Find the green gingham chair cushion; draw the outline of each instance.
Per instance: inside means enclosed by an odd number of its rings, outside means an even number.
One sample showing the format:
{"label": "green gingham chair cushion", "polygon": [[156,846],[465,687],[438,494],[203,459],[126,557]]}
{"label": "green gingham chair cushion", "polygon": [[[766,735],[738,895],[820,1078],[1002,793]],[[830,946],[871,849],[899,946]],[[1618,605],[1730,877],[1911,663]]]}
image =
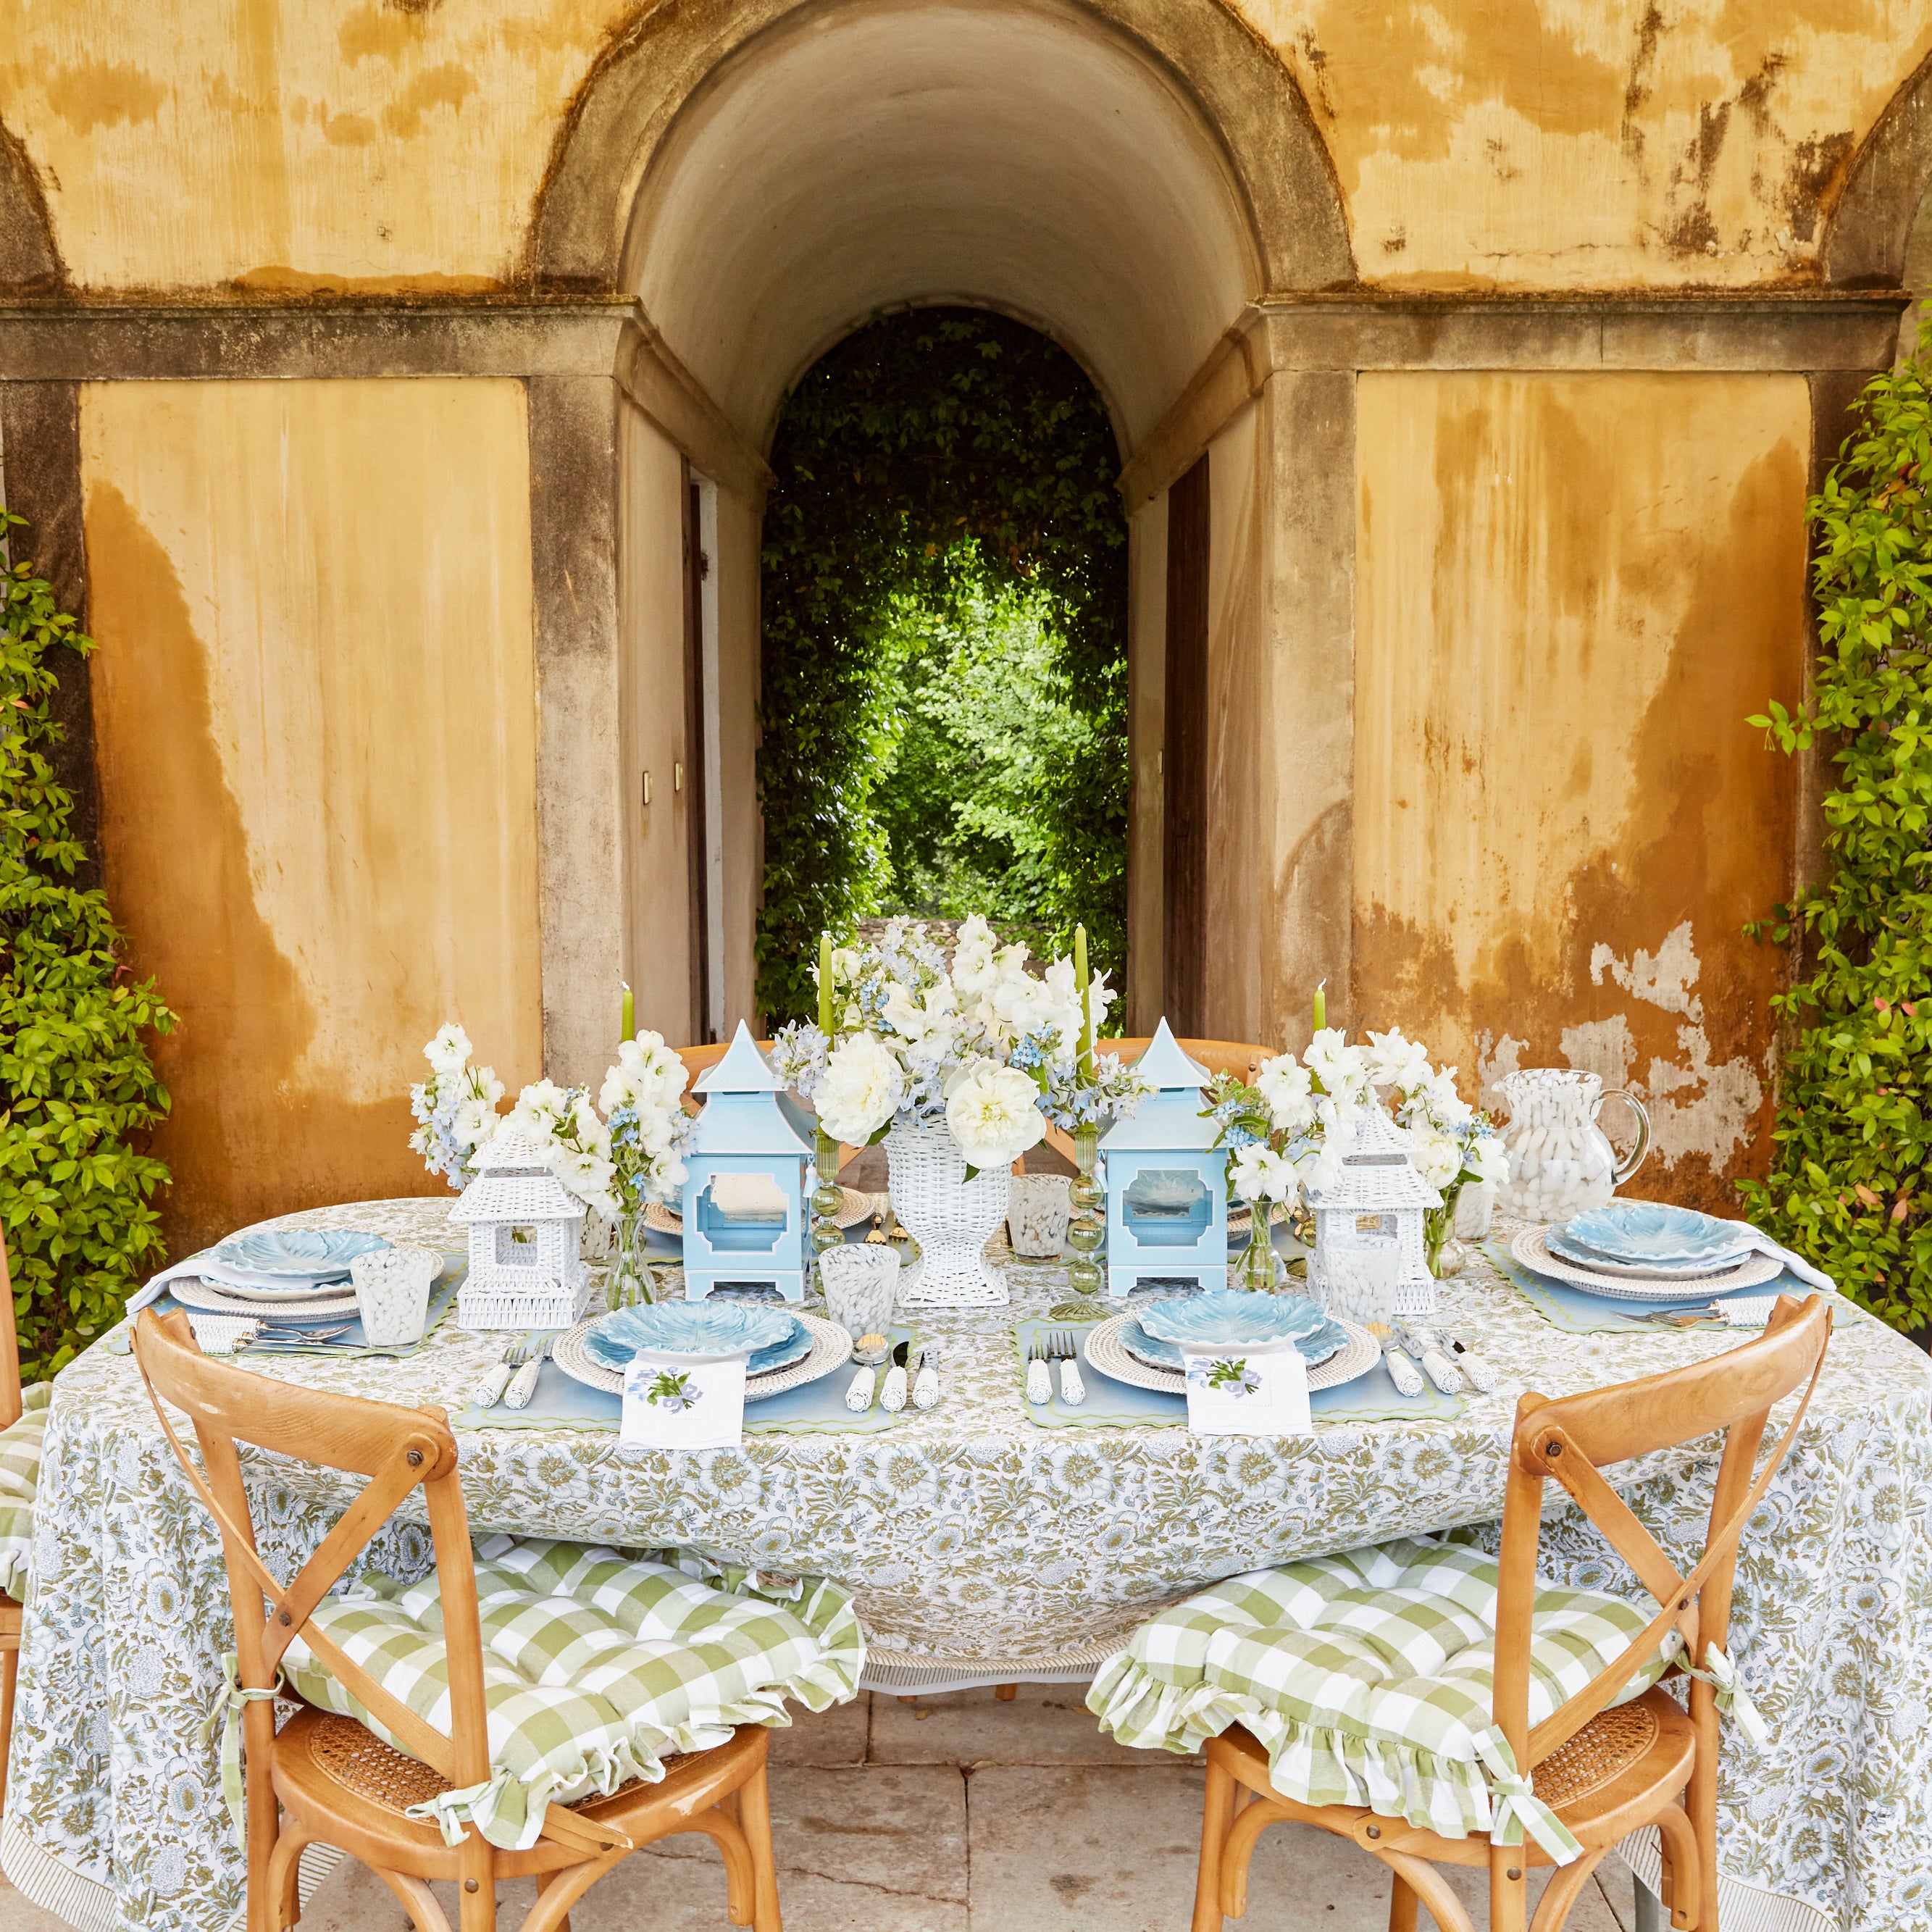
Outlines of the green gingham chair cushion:
{"label": "green gingham chair cushion", "polygon": [[[634,1780],[660,1780],[664,1756],[715,1748],[746,1722],[784,1726],[788,1697],[815,1712],[855,1696],[866,1646],[848,1596],[830,1583],[807,1582],[792,1604],[717,1588],[693,1574],[690,1562],[626,1556],[608,1547],[502,1536],[478,1543],[476,1568],[493,1776],[488,1784],[444,1795],[412,1814],[435,1816],[453,1844],[467,1818],[495,1845],[524,1850],[536,1841],[546,1804],[608,1793]],[[412,1586],[369,1579],[324,1600],[312,1619],[334,1643],[389,1691],[446,1734],[451,1725],[438,1580],[434,1573]],[[288,1685],[312,1704],[359,1719],[387,1742],[396,1743],[296,1639],[284,1666]]]}
{"label": "green gingham chair cushion", "polygon": [[[1501,1843],[1520,1843],[1525,1827],[1561,1862],[1576,1854],[1574,1838],[1532,1794],[1491,1716],[1498,1564],[1473,1547],[1417,1539],[1404,1540],[1228,1578],[1152,1619],[1097,1672],[1087,1705],[1123,1744],[1185,1753],[1239,1723],[1267,1750],[1274,1787],[1301,1803],[1357,1804],[1450,1838],[1488,1831]],[[1643,1631],[1649,1619],[1622,1599],[1586,1589],[1540,1588],[1534,1596],[1528,1718],[1533,1726],[1584,1687]],[[1669,1660],[1661,1653],[1643,1665],[1616,1702],[1638,1695],[1662,1676]]]}
{"label": "green gingham chair cushion", "polygon": [[22,1390],[23,1414],[0,1435],[0,1594],[20,1601],[25,1601],[33,1530],[33,1504],[36,1495],[52,1384],[41,1382]]}

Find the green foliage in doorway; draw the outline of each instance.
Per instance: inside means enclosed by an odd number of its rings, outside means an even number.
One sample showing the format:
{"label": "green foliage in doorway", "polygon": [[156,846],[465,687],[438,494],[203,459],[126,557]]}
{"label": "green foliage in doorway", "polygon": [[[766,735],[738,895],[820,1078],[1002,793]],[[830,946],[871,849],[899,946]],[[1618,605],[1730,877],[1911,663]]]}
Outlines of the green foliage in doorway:
{"label": "green foliage in doorway", "polygon": [[[176,1019],[148,982],[130,980],[102,891],[76,887],[74,874],[87,855],[70,830],[73,797],[56,780],[48,754],[63,734],[49,707],[59,680],[49,656],[70,652],[76,672],[94,646],[24,558],[0,576],[0,1207],[27,1379],[51,1375],[117,1319],[130,1290],[164,1255],[152,1196],[170,1179],[165,1166],[145,1151],[146,1136],[169,1106],[151,1064],[144,1035],[170,1030]],[[0,539],[24,521],[0,508]]]}
{"label": "green foliage in doorway", "polygon": [[1778,1001],[1790,1031],[1778,1100],[1774,1172],[1742,1188],[1750,1219],[1833,1274],[1841,1288],[1907,1332],[1932,1331],[1932,374],[1923,337],[1918,358],[1874,380],[1862,393],[1861,422],[1807,512],[1817,533],[1814,578],[1820,645],[1810,699],[1795,714],[1777,704],[1751,721],[1789,754],[1817,746],[1836,772],[1823,796],[1826,875],[1753,932],[1802,946],[1808,974]]}
{"label": "green foliage in doorway", "polygon": [[772,1024],[810,1012],[817,934],[885,910],[978,910],[1056,944],[1084,922],[1099,964],[1124,964],[1127,779],[1125,736],[1126,530],[1114,483],[1118,454],[1101,399],[1072,357],[1034,330],[980,310],[941,308],[902,312],[856,331],[810,369],[788,400],[775,443],[763,555],[764,644],[759,786],[765,833],[764,893],[757,942],[760,1007]]}

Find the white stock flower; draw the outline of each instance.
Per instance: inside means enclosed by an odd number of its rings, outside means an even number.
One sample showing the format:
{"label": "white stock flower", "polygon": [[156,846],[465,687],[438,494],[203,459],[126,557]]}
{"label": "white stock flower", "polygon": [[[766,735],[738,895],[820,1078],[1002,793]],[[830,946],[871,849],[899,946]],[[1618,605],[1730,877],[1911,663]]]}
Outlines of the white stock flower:
{"label": "white stock flower", "polygon": [[1476,1175],[1479,1181],[1501,1186],[1508,1179],[1509,1164],[1508,1150],[1500,1136],[1486,1136],[1477,1139],[1465,1156],[1465,1163]]}
{"label": "white stock flower", "polygon": [[468,1150],[472,1151],[489,1141],[500,1123],[494,1108],[478,1096],[460,1101],[455,1111],[452,1127],[453,1137]]}
{"label": "white stock flower", "polygon": [[1456,1069],[1450,1066],[1436,1073],[1421,1090],[1419,1097],[1429,1118],[1438,1128],[1452,1132],[1466,1125],[1473,1117],[1474,1108],[1462,1098],[1455,1084]]}
{"label": "white stock flower", "polygon": [[1278,1130],[1292,1135],[1302,1132],[1313,1124],[1316,1117],[1310,1072],[1289,1053],[1264,1060],[1257,1072],[1254,1084],[1268,1108],[1272,1124]]}
{"label": "white stock flower", "polygon": [[1328,1028],[1316,1033],[1303,1056],[1303,1062],[1310,1073],[1320,1081],[1326,1094],[1338,1099],[1358,1102],[1367,1098],[1371,1083],[1366,1058],[1360,1049],[1351,1046],[1340,1029]]}
{"label": "white stock flower", "polygon": [[983,917],[976,914],[968,918],[958,931],[950,976],[960,994],[967,1000],[976,1000],[982,993],[993,974],[997,942],[990,927]]}
{"label": "white stock flower", "polygon": [[1432,1071],[1425,1046],[1408,1040],[1398,1028],[1380,1034],[1370,1030],[1368,1036],[1370,1044],[1364,1055],[1370,1080],[1376,1085],[1393,1086],[1406,1096],[1430,1082]]}
{"label": "white stock flower", "polygon": [[1036,1104],[1040,1089],[1025,1073],[982,1060],[964,1072],[964,1078],[949,1084],[946,1119],[969,1165],[981,1169],[1004,1168],[1042,1138],[1047,1122]]}
{"label": "white stock flower", "polygon": [[830,1052],[818,1100],[819,1119],[825,1131],[847,1144],[862,1145],[893,1115],[904,1095],[904,1076],[896,1057],[873,1034],[867,1031],[854,1035]]}
{"label": "white stock flower", "polygon": [[568,1109],[570,1098],[566,1090],[546,1078],[527,1084],[520,1093],[507,1124],[541,1144],[554,1138]]}
{"label": "white stock flower", "polygon": [[642,1111],[674,1106],[684,1090],[689,1076],[681,1057],[666,1046],[661,1034],[649,1030],[620,1044],[617,1063],[608,1070],[598,1102],[608,1114],[626,1104]]}
{"label": "white stock flower", "polygon": [[445,1023],[423,1049],[424,1055],[438,1075],[458,1073],[470,1057],[473,1048],[461,1025],[452,1022]]}
{"label": "white stock flower", "polygon": [[1262,1201],[1292,1202],[1299,1191],[1299,1180],[1294,1166],[1286,1157],[1260,1142],[1244,1145],[1234,1154],[1228,1170],[1229,1186],[1239,1198],[1252,1204]]}

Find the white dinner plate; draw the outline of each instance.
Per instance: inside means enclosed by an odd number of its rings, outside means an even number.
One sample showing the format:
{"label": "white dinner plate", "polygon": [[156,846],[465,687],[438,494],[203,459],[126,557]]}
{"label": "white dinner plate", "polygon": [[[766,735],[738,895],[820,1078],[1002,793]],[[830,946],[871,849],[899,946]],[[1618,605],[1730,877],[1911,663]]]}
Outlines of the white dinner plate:
{"label": "white dinner plate", "polygon": [[[745,1399],[748,1403],[766,1399],[828,1376],[850,1358],[853,1340],[847,1329],[824,1318],[794,1310],[798,1321],[812,1336],[812,1348],[802,1360],[788,1367],[746,1380]],[[551,1358],[562,1372],[587,1386],[621,1394],[624,1377],[618,1372],[604,1367],[590,1356],[583,1340],[598,1317],[583,1322],[556,1340]]]}
{"label": "white dinner plate", "polygon": [[1544,1240],[1544,1228],[1538,1226],[1523,1230],[1510,1244],[1514,1258],[1532,1271],[1608,1298],[1650,1302],[1707,1301],[1717,1294],[1761,1285],[1778,1278],[1784,1265],[1776,1257],[1756,1253],[1736,1266],[1694,1278],[1646,1279],[1580,1268],[1550,1252]]}
{"label": "white dinner plate", "polygon": [[358,1303],[352,1289],[345,1294],[339,1290],[323,1297],[295,1300],[284,1295],[269,1300],[248,1300],[223,1284],[194,1277],[178,1276],[167,1284],[167,1292],[184,1307],[198,1312],[237,1316],[279,1325],[298,1325],[314,1319],[358,1313]]}

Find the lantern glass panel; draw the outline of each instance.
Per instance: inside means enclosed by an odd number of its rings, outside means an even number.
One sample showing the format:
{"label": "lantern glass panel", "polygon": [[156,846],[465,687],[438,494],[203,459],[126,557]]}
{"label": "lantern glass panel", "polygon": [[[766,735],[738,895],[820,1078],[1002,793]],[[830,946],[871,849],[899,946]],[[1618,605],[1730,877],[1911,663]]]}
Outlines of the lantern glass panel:
{"label": "lantern glass panel", "polygon": [[1125,1226],[1138,1246],[1145,1248],[1196,1246],[1207,1228],[1213,1211],[1209,1190],[1198,1174],[1184,1168],[1150,1168],[1142,1170],[1124,1191],[1121,1204]]}
{"label": "lantern glass panel", "polygon": [[719,1208],[713,1198],[712,1189],[707,1186],[698,1198],[698,1223],[713,1250],[737,1253],[767,1253],[774,1250],[789,1226],[789,1216],[784,1208],[730,1213]]}

